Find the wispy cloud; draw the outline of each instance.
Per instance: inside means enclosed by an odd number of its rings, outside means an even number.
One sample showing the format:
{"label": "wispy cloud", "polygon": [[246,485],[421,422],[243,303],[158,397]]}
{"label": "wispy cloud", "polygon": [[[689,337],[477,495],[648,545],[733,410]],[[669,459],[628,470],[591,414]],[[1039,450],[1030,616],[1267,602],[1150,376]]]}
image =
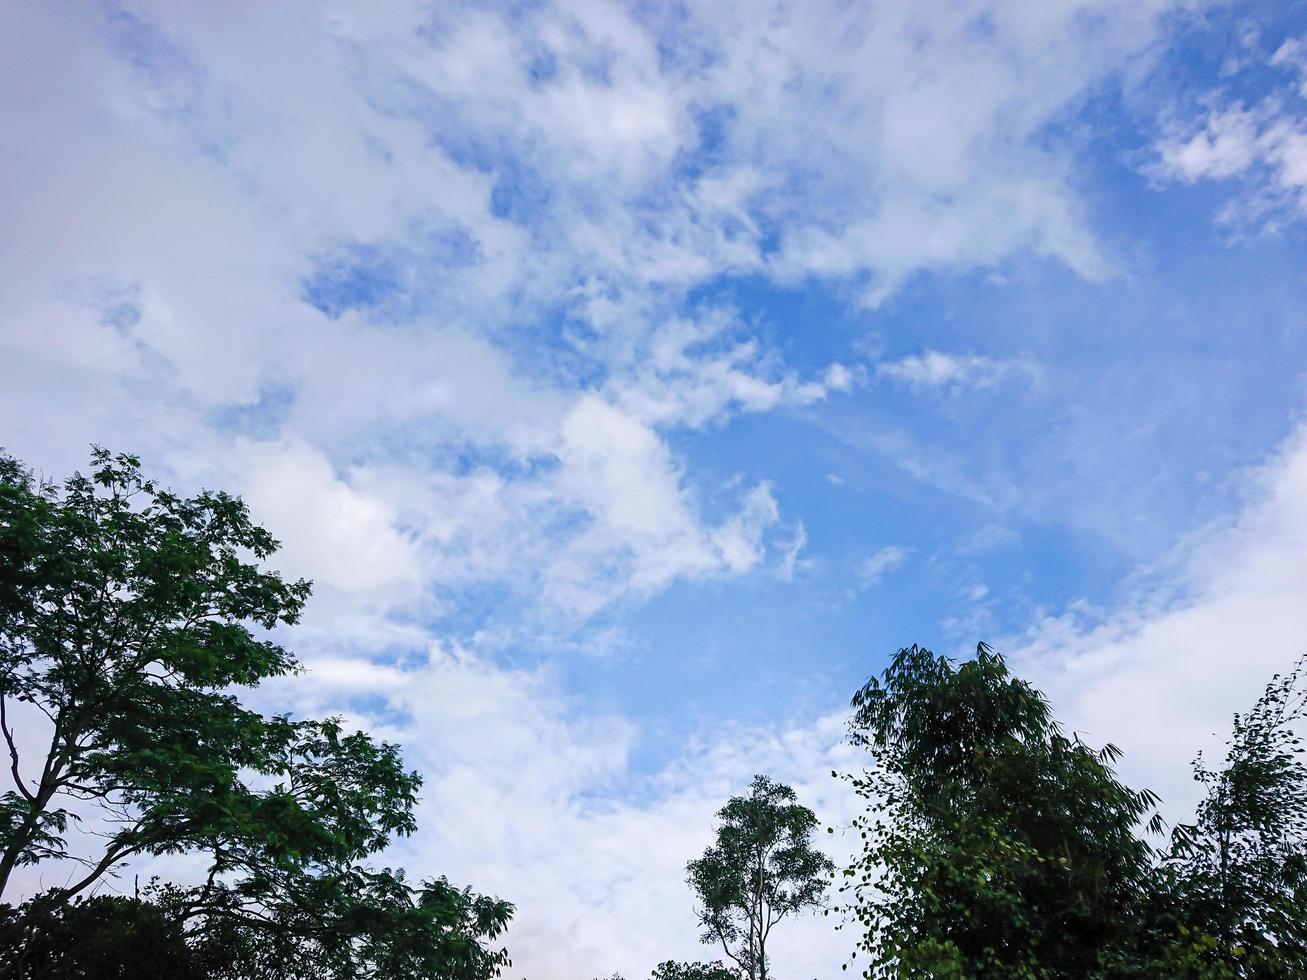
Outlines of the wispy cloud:
{"label": "wispy cloud", "polygon": [[1093,742],[1113,741],[1125,751],[1123,770],[1132,781],[1161,791],[1169,817],[1184,818],[1199,792],[1189,775],[1189,763],[1197,749],[1211,745],[1213,733],[1229,732],[1231,712],[1247,710],[1274,673],[1283,671],[1307,651],[1307,603],[1303,603],[1302,583],[1307,580],[1307,428],[1301,426],[1263,466],[1245,475],[1245,509],[1233,519],[1193,537],[1154,574],[1123,595],[1120,607],[1106,610],[1081,603],[1046,618],[1010,644],[1017,666],[1051,695],[1058,713]]}
{"label": "wispy cloud", "polygon": [[858,567],[858,579],[863,588],[870,588],[880,583],[886,573],[904,564],[908,557],[908,550],[898,545],[890,545],[881,548],[864,560]]}
{"label": "wispy cloud", "polygon": [[[1086,47],[1078,15],[1058,11],[1034,24],[997,12],[988,34],[967,29],[977,12],[775,7],[762,19],[715,5],[637,14],[617,4],[540,5],[524,10],[437,8],[396,0],[360,12],[324,14],[312,2],[263,7],[236,23],[173,5],[135,4],[110,17],[96,7],[23,7],[6,12],[4,109],[11,128],[33,136],[3,145],[11,225],[29,230],[0,244],[7,358],[16,376],[5,409],[43,420],[25,433],[32,451],[66,464],[85,437],[134,446],[188,474],[255,491],[297,459],[302,496],[350,502],[342,523],[392,520],[368,539],[395,542],[389,579],[450,585],[534,567],[525,592],[585,613],[687,576],[744,573],[758,566],[770,518],[751,505],[720,523],[703,522],[666,434],[746,414],[813,404],[857,385],[857,372],[837,362],[805,377],[730,314],[682,309],[684,291],[726,274],[870,278],[876,298],[921,267],[988,265],[1025,250],[1048,254],[1091,276],[1104,266],[1058,164],[1034,133],[1087,85],[1142,46],[1165,4],[1104,4],[1103,34]],[[985,383],[997,368],[931,355],[899,376]],[[92,400],[54,404],[37,378],[74,377]],[[287,524],[287,543],[316,538],[302,512]],[[233,433],[214,420],[256,417],[261,427]],[[281,392],[276,412],[256,416],[269,390]],[[241,448],[256,431],[266,447]],[[639,529],[668,520],[656,537]]]}
{"label": "wispy cloud", "polygon": [[[542,977],[642,975],[657,961],[700,956],[692,900],[684,882],[684,864],[708,843],[714,811],[727,796],[741,791],[756,771],[791,782],[827,825],[844,828],[857,806],[845,783],[830,778],[830,771],[859,765],[859,753],[845,742],[842,711],[800,725],[709,729],[655,772],[635,774],[632,757],[644,733],[622,716],[589,708],[563,689],[555,672],[546,667],[502,669],[466,647],[434,646],[420,665],[406,670],[375,670],[364,661],[319,661],[294,685],[301,710],[322,712],[345,697],[384,695],[394,720],[368,719],[376,730],[409,746],[407,759],[426,774],[418,835],[397,853],[415,873],[448,873],[514,899],[519,909],[509,936],[516,962],[529,962]],[[829,943],[830,921],[819,916],[790,925],[788,941],[778,945],[776,966],[796,975],[830,975],[845,959],[843,944]],[[850,851],[851,839],[823,834],[819,843],[838,858]]]}
{"label": "wispy cloud", "polygon": [[[1272,92],[1250,102],[1231,91],[1216,90],[1207,100],[1206,111],[1196,120],[1176,125],[1155,147],[1157,157],[1150,170],[1157,177],[1191,183],[1239,178],[1247,191],[1224,205],[1218,216],[1221,222],[1237,231],[1251,229],[1274,230],[1307,214],[1307,38],[1288,38],[1268,58],[1253,51],[1236,73],[1256,69],[1278,72],[1278,84]],[[1255,47],[1260,39],[1253,33],[1245,41]]]}
{"label": "wispy cloud", "polygon": [[[816,498],[803,502],[753,424],[780,416],[810,426],[784,445],[838,444],[842,457],[803,457],[816,482],[864,490],[863,457],[886,456],[917,481],[981,508],[1011,509],[1018,496],[1011,473],[978,476],[965,458],[880,419],[835,425],[821,415],[897,384],[931,392],[1020,384],[1034,372],[1028,362],[924,349],[925,338],[902,338],[914,354],[860,371],[836,342],[806,357],[820,324],[722,301],[726,286],[783,291],[820,285],[851,308],[885,307],[922,272],[990,271],[1032,257],[1091,281],[1111,274],[1118,260],[1095,233],[1065,121],[1103,81],[1154,53],[1172,0],[921,3],[628,4],[600,1],[465,5],[386,0],[348,8],[306,0],[241,8],[136,1],[4,4],[0,17],[0,154],[6,217],[0,236],[0,413],[6,447],[55,476],[82,465],[87,441],[136,451],[181,491],[207,484],[239,491],[285,544],[284,567],[319,584],[294,643],[313,667],[301,687],[267,692],[308,713],[341,710],[403,744],[428,779],[425,811],[407,863],[502,892],[522,909],[513,937],[516,964],[538,980],[646,972],[656,959],[696,953],[681,865],[705,840],[713,808],[759,769],[790,781],[831,820],[846,812],[826,772],[849,761],[838,714],[771,728],[712,728],[649,772],[636,760],[661,731],[571,691],[556,663],[585,645],[622,646],[621,611],[684,587],[744,579],[799,590],[833,536]],[[1160,157],[1176,179],[1260,174],[1295,190],[1297,122],[1263,103],[1176,134]],[[1072,663],[1133,663],[1124,612],[1114,633],[1063,623]],[[848,945],[822,922],[783,967],[795,975],[831,975]],[[910,555],[896,544],[870,554],[854,576],[885,588]],[[1233,571],[1207,594],[1243,596],[1224,612],[1254,618],[1258,608]],[[1058,623],[1049,621],[1025,646],[1042,671]],[[1297,626],[1282,587],[1269,622]],[[1107,672],[1087,688],[1123,705]],[[1235,567],[1271,569],[1251,543]],[[1286,47],[1274,69],[1296,70],[1299,49]]]}
{"label": "wispy cloud", "polygon": [[971,354],[953,354],[932,350],[928,350],[920,354],[910,355],[897,360],[880,362],[875,369],[879,376],[902,382],[919,389],[965,388],[982,389],[992,387],[1012,377],[1023,376],[1028,380],[1037,376],[1037,370],[1032,362],[1022,359],[999,359]]}
{"label": "wispy cloud", "polygon": [[793,581],[795,575],[801,566],[801,561],[799,557],[808,543],[808,538],[806,528],[803,522],[799,521],[795,526],[794,532],[790,542],[782,547],[778,574],[785,581]]}

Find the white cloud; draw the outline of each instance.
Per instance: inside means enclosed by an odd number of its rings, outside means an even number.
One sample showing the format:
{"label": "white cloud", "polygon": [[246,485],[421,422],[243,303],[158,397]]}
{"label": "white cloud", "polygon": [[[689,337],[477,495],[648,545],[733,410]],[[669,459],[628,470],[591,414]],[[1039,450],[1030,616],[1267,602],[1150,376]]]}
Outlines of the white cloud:
{"label": "white cloud", "polygon": [[[754,496],[739,516],[706,523],[665,439],[671,430],[722,423],[736,414],[812,405],[861,381],[839,362],[806,376],[787,367],[747,323],[727,314],[686,315],[683,291],[725,275],[869,277],[876,297],[921,267],[988,265],[1033,249],[1096,276],[1105,266],[1066,180],[1066,161],[1037,134],[1095,80],[1143,50],[1166,3],[965,4],[941,11],[776,4],[750,12],[710,5],[642,12],[599,0],[505,12],[390,0],[347,13],[310,1],[262,6],[239,18],[140,0],[111,16],[98,4],[8,6],[0,39],[0,167],[6,173],[8,234],[0,237],[0,339],[5,375],[0,411],[30,420],[9,446],[39,465],[70,467],[90,439],[136,449],[165,471],[232,473],[236,489],[268,488],[288,467],[279,446],[318,460],[297,485],[314,506],[288,516],[283,536],[345,590],[510,579],[577,610],[594,611],[626,594],[646,595],[678,577],[742,573],[760,565],[771,512]],[[350,569],[331,557],[330,510],[345,508],[369,559]],[[241,439],[268,470],[257,474],[221,458]],[[560,317],[558,343],[542,343],[540,326]]]}
{"label": "white cloud", "polygon": [[637,357],[630,368],[615,376],[610,383],[615,399],[627,410],[651,425],[683,425],[698,428],[736,412],[766,412],[782,406],[805,406],[825,399],[830,393],[850,391],[858,379],[853,371],[838,362],[828,366],[819,380],[801,381],[793,372],[785,371],[763,352],[755,340],[737,338],[741,326],[724,311],[715,311],[696,320],[673,319],[650,332],[644,356]]}
{"label": "white cloud", "polygon": [[886,573],[904,564],[908,557],[908,552],[905,548],[895,545],[889,545],[879,549],[862,562],[858,569],[859,583],[865,588],[871,588],[878,584]]}
{"label": "white cloud", "polygon": [[764,553],[764,535],[780,518],[779,507],[772,493],[770,486],[764,483],[755,487],[744,496],[740,510],[724,523],[715,533],[713,537],[725,566],[735,572],[747,571],[760,563]]}
{"label": "white cloud", "polygon": [[998,359],[977,355],[961,355],[928,350],[920,354],[907,356],[897,360],[880,362],[875,368],[878,375],[902,382],[919,389],[935,389],[952,387],[982,389],[992,387],[1015,375],[1025,375],[1028,379],[1036,376],[1036,369],[1029,361],[1017,359]]}
{"label": "white cloud", "polygon": [[747,572],[763,559],[765,533],[779,520],[779,507],[765,482],[744,493],[738,511],[716,528],[704,528],[681,484],[681,476],[666,447],[651,428],[594,395],[581,397],[564,422],[559,457],[562,464],[554,483],[560,500],[579,503],[585,514],[584,527],[559,548],[546,576],[546,594],[570,611],[587,616],[628,590],[637,595],[649,595],[677,577],[701,578],[708,575]]}
{"label": "white cloud", "polygon": [[779,577],[784,581],[793,581],[796,572],[805,562],[801,562],[799,556],[807,545],[808,539],[806,527],[800,520],[795,527],[794,533],[789,543],[781,546],[781,558],[778,571]]}
{"label": "white cloud", "polygon": [[325,455],[301,443],[247,446],[242,462],[250,475],[242,481],[244,498],[259,520],[285,537],[288,546],[278,554],[278,563],[287,575],[311,578],[329,587],[346,592],[363,592],[393,588],[413,588],[421,585],[421,567],[414,534],[396,529],[396,515],[384,502],[359,491],[335,475]]}
{"label": "white cloud", "polygon": [[[660,431],[816,401],[853,383],[848,369],[832,364],[817,381],[796,377],[728,318],[682,321],[635,289],[655,268],[715,271],[716,255],[700,256],[671,229],[632,231],[621,217],[645,180],[659,185],[672,158],[693,142],[682,82],[661,75],[654,37],[619,7],[596,3],[585,15],[545,8],[529,28],[484,11],[436,18],[422,5],[394,2],[358,16],[324,15],[310,2],[262,9],[240,24],[169,5],[140,3],[107,20],[95,5],[8,10],[3,63],[6,118],[27,136],[0,144],[22,241],[4,235],[0,250],[9,272],[0,288],[6,415],[33,421],[9,446],[37,463],[70,470],[90,439],[140,450],[153,466],[269,498],[264,514],[321,582],[350,590],[491,580],[552,581],[542,593],[573,609],[596,610],[628,589],[643,596],[682,574],[739,573],[757,566],[768,509],[703,525]],[[611,407],[597,442],[581,431],[606,411],[578,390],[570,370],[521,354],[510,324],[586,291],[581,269],[617,319],[585,324],[627,339],[577,341],[583,373],[597,373]],[[565,210],[513,221],[493,213],[494,174],[460,163],[428,137],[431,109],[416,96],[446,99],[450,131],[499,144],[507,164],[530,161]],[[383,300],[384,325],[363,309],[324,315],[303,301],[304,280],[354,243],[383,255],[418,255],[416,268],[396,272],[400,297]],[[454,271],[420,264],[431,228],[465,234],[475,261]],[[735,207],[749,181],[725,173],[706,179],[701,193],[717,207]],[[327,265],[329,288],[349,290],[348,248]],[[558,66],[547,85],[531,81],[526,67],[539,54]],[[468,473],[446,461],[468,451],[488,458]],[[236,444],[264,473],[227,458]],[[57,396],[65,381],[88,397]],[[291,52],[275,39],[302,37]],[[308,504],[283,508],[277,494]],[[351,563],[346,542],[366,557]]]}
{"label": "white cloud", "polygon": [[781,250],[767,265],[779,276],[874,274],[864,298],[876,304],[917,268],[996,264],[1017,251],[1031,251],[1056,258],[1087,277],[1103,276],[1110,265],[1085,228],[1075,196],[1065,190],[1065,160],[1036,146],[1034,134],[1061,112],[1089,81],[1145,48],[1168,4],[1078,3],[976,3],[939,8],[898,5],[774,4],[764,10],[704,4],[695,10],[702,47],[713,56],[705,81],[737,114],[726,135],[728,148],[747,161],[755,181],[753,209],[785,229]]}
{"label": "white cloud", "polygon": [[[838,712],[801,725],[708,731],[653,772],[639,772],[632,763],[633,751],[652,735],[622,717],[569,699],[548,667],[501,669],[466,648],[434,647],[425,666],[403,671],[371,668],[338,659],[311,662],[311,671],[295,683],[304,711],[320,713],[357,693],[382,694],[403,720],[372,723],[375,730],[406,745],[406,760],[426,774],[417,837],[396,849],[413,874],[444,873],[515,901],[519,907],[508,939],[516,970],[541,980],[571,980],[577,976],[646,976],[654,964],[666,958],[701,958],[710,951],[697,945],[692,898],[684,883],[684,862],[699,854],[710,839],[714,811],[759,771],[790,783],[826,824],[845,826],[857,807],[845,783],[830,778],[831,769],[854,769],[862,757],[844,742],[844,714]],[[776,970],[795,975],[830,976],[850,951],[846,935],[834,932],[831,920],[818,916],[783,924],[775,934]],[[820,832],[816,844],[842,860],[852,841]]]}
{"label": "white cloud", "polygon": [[1257,114],[1238,108],[1212,112],[1201,130],[1186,139],[1174,137],[1158,145],[1163,172],[1190,182],[1207,178],[1226,178],[1245,171],[1260,155],[1258,134],[1259,124]]}
{"label": "white cloud", "polygon": [[1288,70],[1296,70],[1299,84],[1298,93],[1307,99],[1307,37],[1286,39],[1274,53],[1269,60],[1270,65]]}
{"label": "white cloud", "polygon": [[1020,543],[1021,535],[1011,528],[997,524],[988,524],[980,527],[966,535],[956,546],[956,551],[960,554],[970,556],[986,554]]}
{"label": "white cloud", "polygon": [[1282,672],[1307,650],[1307,608],[1302,587],[1307,578],[1307,427],[1301,425],[1273,458],[1246,479],[1247,501],[1241,515],[1228,526],[1208,528],[1194,537],[1160,575],[1144,578],[1119,609],[1107,612],[1073,605],[1064,614],[1043,619],[1024,637],[1010,642],[1015,667],[1049,693],[1060,716],[1094,743],[1113,741],[1125,751],[1122,770],[1133,784],[1150,786],[1163,794],[1169,816],[1184,818],[1198,791],[1189,778],[1189,763],[1197,749],[1211,745],[1213,733],[1229,733],[1232,712],[1249,709],[1273,673]]}
{"label": "white cloud", "polygon": [[[813,277],[843,280],[874,305],[919,270],[991,267],[1033,253],[1094,279],[1112,271],[1074,189],[1071,152],[1048,134],[1099,80],[1148,53],[1170,1],[1060,0],[939,5],[818,3],[627,5],[592,0],[514,6],[520,19],[482,7],[385,0],[348,10],[304,0],[241,9],[130,0],[119,12],[88,2],[4,5],[0,19],[0,148],[5,224],[0,236],[0,407],[8,448],[58,476],[83,461],[87,441],[138,451],[185,488],[199,482],[243,492],[285,544],[288,567],[323,583],[301,633],[312,669],[300,707],[319,715],[368,692],[402,713],[366,719],[429,775],[414,870],[446,873],[519,902],[515,963],[536,980],[644,972],[658,959],[696,954],[682,865],[706,843],[712,810],[758,770],[795,782],[803,798],[834,820],[849,806],[825,772],[850,762],[838,715],[786,729],[713,732],[650,776],[633,773],[633,746],[650,735],[622,716],[572,702],[548,669],[508,669],[444,643],[416,670],[345,654],[423,650],[459,590],[489,585],[562,613],[574,638],[585,616],[683,580],[746,574],[774,562],[792,578],[806,531],[779,545],[780,504],[764,473],[749,475],[731,506],[715,512],[668,435],[786,406],[811,406],[863,380],[841,363],[791,370],[744,319],[685,311],[686,291],[737,274],[791,286]],[[792,926],[776,965],[795,975],[831,975],[847,949],[825,920]],[[938,484],[966,485],[965,470],[890,435],[872,435],[907,468]],[[985,383],[993,366],[929,352],[908,383]],[[890,547],[868,560],[873,579],[907,558]]]}
{"label": "white cloud", "polygon": [[1294,76],[1252,105],[1223,90],[1210,96],[1205,114],[1195,123],[1176,128],[1156,144],[1157,160],[1151,169],[1155,175],[1188,183],[1239,178],[1248,183],[1248,193],[1225,204],[1219,215],[1221,222],[1239,229],[1258,226],[1271,231],[1307,213],[1307,125],[1302,100],[1307,98],[1307,42],[1302,38],[1286,40],[1265,62],[1271,67]]}

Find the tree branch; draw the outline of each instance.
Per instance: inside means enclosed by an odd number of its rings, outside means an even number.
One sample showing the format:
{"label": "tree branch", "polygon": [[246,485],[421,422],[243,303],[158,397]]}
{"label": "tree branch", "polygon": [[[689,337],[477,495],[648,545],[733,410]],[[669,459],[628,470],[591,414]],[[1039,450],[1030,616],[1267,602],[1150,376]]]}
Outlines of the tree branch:
{"label": "tree branch", "polygon": [[15,785],[29,804],[36,806],[37,796],[29,790],[23,782],[20,772],[19,756],[15,741],[7,723],[6,706],[7,697],[0,695],[0,730],[3,730],[3,735],[8,747],[11,759],[11,771]]}
{"label": "tree branch", "polygon": [[79,893],[100,878],[119,859],[135,852],[139,848],[132,846],[127,846],[119,849],[109,848],[99,862],[95,864],[90,872],[74,885],[58,889],[63,896],[69,898]]}
{"label": "tree branch", "polygon": [[725,955],[734,962],[741,970],[745,969],[744,965],[737,956],[730,951],[726,938],[719,924],[712,923],[714,929],[723,948]]}

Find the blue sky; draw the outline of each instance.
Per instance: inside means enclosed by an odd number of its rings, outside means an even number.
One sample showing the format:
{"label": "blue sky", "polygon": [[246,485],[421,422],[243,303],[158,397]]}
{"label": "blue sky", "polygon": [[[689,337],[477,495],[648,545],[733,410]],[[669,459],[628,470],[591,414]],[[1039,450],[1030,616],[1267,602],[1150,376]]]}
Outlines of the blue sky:
{"label": "blue sky", "polygon": [[[427,778],[420,834],[396,852],[417,873],[444,873],[518,902],[514,963],[535,980],[646,973],[658,959],[699,957],[682,867],[706,843],[714,808],[758,771],[789,781],[836,827],[853,811],[829,770],[860,762],[840,739],[847,696],[901,644],[962,654],[982,639],[1001,645],[1078,729],[1126,749],[1125,773],[1184,811],[1192,752],[1299,652],[1307,630],[1307,279],[1307,5],[1128,0],[632,4],[597,0],[520,3],[22,3],[0,13],[0,444],[54,476],[84,464],[89,442],[133,450],[176,488],[229,487],[285,542],[281,567],[317,582],[307,620],[284,637],[311,669],[257,696],[270,710],[337,713],[403,745]],[[818,919],[794,924],[777,961],[794,974],[831,976],[852,945]]]}

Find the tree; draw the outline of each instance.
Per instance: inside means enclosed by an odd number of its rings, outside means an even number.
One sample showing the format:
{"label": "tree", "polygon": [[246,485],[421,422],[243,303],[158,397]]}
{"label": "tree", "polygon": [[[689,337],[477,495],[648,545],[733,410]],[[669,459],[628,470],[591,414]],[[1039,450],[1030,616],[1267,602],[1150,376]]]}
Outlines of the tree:
{"label": "tree", "polygon": [[1157,800],[1150,791],[1133,792],[1117,781],[1111,767],[1119,752],[1111,744],[1099,751],[1063,734],[1040,692],[1011,675],[1002,657],[981,643],[973,660],[959,664],[914,645],[898,652],[880,678],[872,678],[853,698],[852,740],[873,754],[875,767],[851,781],[869,805],[854,825],[865,841],[863,854],[845,871],[851,913],[864,932],[857,948],[870,956],[866,977],[1070,978],[1110,975],[1100,959],[1129,936],[1131,915],[1150,873],[1150,849],[1134,832]]}
{"label": "tree", "polygon": [[793,789],[760,775],[753,779],[749,796],[731,798],[716,814],[720,822],[715,843],[687,865],[687,881],[699,901],[698,916],[704,931],[700,939],[706,944],[720,944],[726,955],[749,980],[767,980],[766,943],[775,924],[787,916],[821,904],[833,866],[829,859],[811,846],[811,835],[817,821],[813,811],[797,803]]}
{"label": "tree", "polygon": [[1303,687],[1304,660],[1286,675],[1276,675],[1252,710],[1235,718],[1224,764],[1217,772],[1207,768],[1200,753],[1194,765],[1194,777],[1207,789],[1193,823],[1175,827],[1170,851],[1159,870],[1160,918],[1176,923],[1167,947],[1198,948],[1204,968],[1212,976],[1286,978],[1307,976],[1307,773],[1299,731],[1307,717],[1307,691]]}
{"label": "tree", "polygon": [[650,980],[739,980],[739,974],[723,965],[720,961],[702,962],[680,962],[668,960],[656,965],[650,976]]}
{"label": "tree", "polygon": [[[237,498],[217,491],[183,499],[142,476],[137,458],[94,449],[91,476],[75,475],[60,488],[37,481],[13,458],[0,454],[0,715],[12,787],[0,799],[0,896],[16,868],[42,861],[64,861],[79,870],[45,899],[65,903],[93,889],[134,855],[207,853],[210,867],[202,885],[163,893],[159,906],[184,928],[192,946],[218,931],[247,937],[262,955],[283,955],[283,973],[254,975],[347,977],[491,976],[508,960],[504,951],[485,947],[505,929],[512,906],[458,890],[442,879],[413,886],[398,872],[363,863],[397,836],[412,834],[419,775],[404,770],[398,747],[344,730],[339,722],[266,717],[242,705],[233,690],[296,672],[295,657],[260,631],[297,622],[311,584],[287,581],[262,567],[278,546]],[[10,723],[18,706],[45,720],[40,751]],[[81,821],[96,849],[78,852],[67,835],[72,822]]]}
{"label": "tree", "polygon": [[[401,873],[356,868],[346,875],[303,877],[285,894],[273,887],[259,896],[260,917],[250,918],[244,897],[229,889],[211,902],[188,938],[199,961],[206,965],[204,976],[216,980],[307,978],[334,980],[355,977],[477,980],[498,975],[509,962],[503,950],[489,948],[485,941],[497,938],[506,926],[511,908],[506,903],[457,888],[442,878],[412,888]],[[193,892],[178,889],[162,903],[180,919],[189,915]]]}
{"label": "tree", "polygon": [[6,974],[40,977],[46,980],[206,980],[209,975],[188,945],[182,927],[153,904],[138,898],[99,895],[67,902],[36,899],[20,910],[0,906],[0,951],[0,966],[7,967]]}

